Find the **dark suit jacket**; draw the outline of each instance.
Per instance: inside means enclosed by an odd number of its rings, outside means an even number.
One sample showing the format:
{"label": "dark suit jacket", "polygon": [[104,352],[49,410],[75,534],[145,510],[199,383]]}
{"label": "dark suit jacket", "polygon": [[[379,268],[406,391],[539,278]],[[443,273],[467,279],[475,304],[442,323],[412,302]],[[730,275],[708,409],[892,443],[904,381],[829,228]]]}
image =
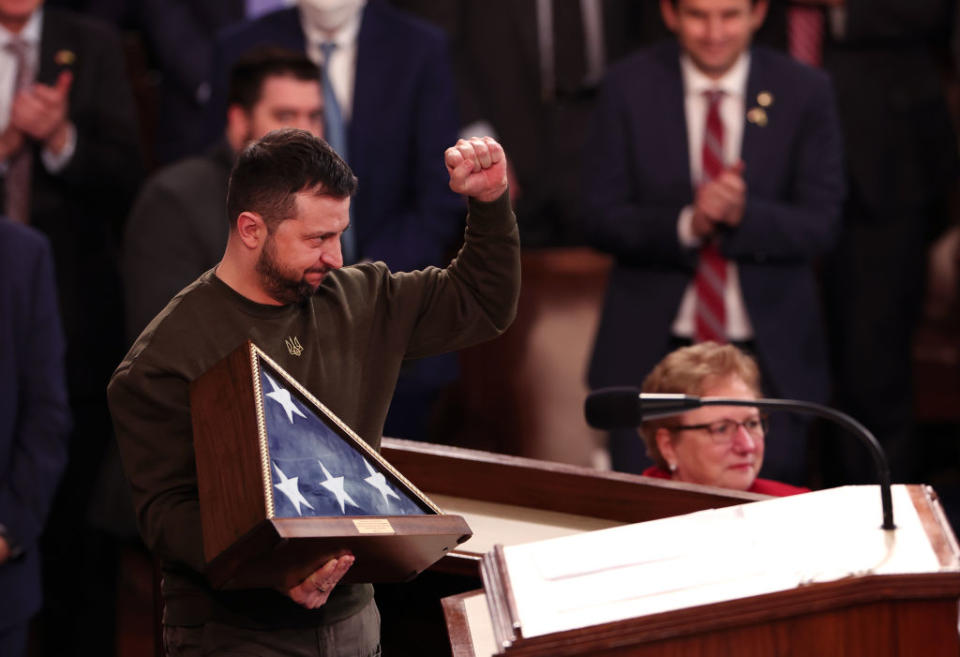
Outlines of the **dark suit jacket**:
{"label": "dark suit jacket", "polygon": [[[542,99],[536,2],[531,0],[447,0],[443,2],[405,0],[413,10],[443,26],[451,35],[454,48],[461,108],[465,125],[480,120],[492,122],[512,162],[520,177],[523,191],[536,189],[538,173],[548,166],[550,133],[547,106]],[[642,4],[625,0],[605,0],[602,4],[604,22],[603,39],[608,63],[619,60],[635,47]]]}
{"label": "dark suit jacket", "polygon": [[126,303],[126,334],[130,345],[146,326],[180,290],[220,261],[226,245],[229,229],[225,206],[229,176],[234,157],[232,150],[225,140],[203,155],[185,159],[159,170],[145,182],[135,202],[126,226],[121,263]]}
{"label": "dark suit jacket", "polygon": [[[459,97],[464,124],[485,120],[493,126],[508,155],[518,181],[517,211],[523,243],[533,247],[581,242],[576,212],[579,203],[581,154],[595,95],[590,88],[545,101],[542,96],[536,0],[404,0],[400,3],[444,27],[451,36],[454,49]],[[648,3],[631,0],[604,0],[602,4],[604,22],[603,35],[607,64],[619,60],[635,48],[642,23],[638,15]]]}
{"label": "dark suit jacket", "polygon": [[24,552],[20,557],[0,566],[0,630],[24,622],[39,609],[41,600],[40,562],[37,544],[59,477],[67,460],[67,437],[70,421],[65,385],[64,362],[64,339],[58,311],[50,244],[37,231],[0,217],[0,474],[0,522]]}
{"label": "dark suit jacket", "polygon": [[205,108],[203,92],[209,93],[210,88],[212,51],[217,31],[245,19],[245,0],[140,0],[140,25],[150,52],[161,75],[159,83],[159,104],[157,114],[156,154],[159,163],[166,163],[203,150]]}
{"label": "dark suit jacket", "polygon": [[[586,230],[593,245],[616,256],[591,365],[590,386],[637,385],[668,350],[669,333],[685,289],[695,272],[696,252],[680,247],[676,223],[681,208],[693,202],[678,46],[672,41],[640,52],[613,69],[603,87],[585,159]],[[743,224],[724,235],[721,248],[725,256],[737,262],[745,303],[754,329],[758,356],[772,378],[764,383],[776,394],[811,400],[824,400],[827,393],[827,363],[811,260],[831,248],[837,233],[843,191],[840,138],[831,86],[825,74],[799,65],[780,54],[758,47],[753,49],[747,88],[746,108],[755,107],[760,91],[771,92],[775,100],[767,110],[769,123],[764,127],[745,121],[742,151],[748,195]]]}
{"label": "dark suit jacket", "polygon": [[[42,27],[39,81],[52,85],[63,68],[71,69],[74,76],[69,99],[69,115],[77,130],[76,152],[65,168],[57,173],[48,172],[41,161],[39,145],[34,150],[30,223],[47,235],[52,243],[60,300],[68,346],[68,366],[70,393],[102,398],[111,371],[122,354],[122,301],[117,270],[117,237],[139,179],[141,165],[135,109],[124,69],[123,53],[117,35],[106,26],[68,12],[46,8]],[[67,53],[73,54],[72,64],[66,64]]]}
{"label": "dark suit jacket", "polygon": [[[377,0],[370,0],[365,9],[358,37],[356,77],[346,159],[361,182],[352,210],[360,258],[385,261],[394,271],[446,264],[447,251],[458,244],[463,230],[464,204],[450,189],[443,158],[445,149],[456,142],[459,122],[446,40],[440,31]],[[228,71],[237,58],[254,46],[272,44],[304,52],[306,47],[298,10],[292,7],[225,30],[218,38],[214,68],[214,95],[211,102],[209,135],[222,135]]]}
{"label": "dark suit jacket", "polygon": [[[824,46],[823,69],[833,77],[846,157],[850,200],[860,209],[847,217],[854,221],[914,221],[918,215],[947,217],[944,205],[947,190],[958,172],[956,139],[944,97],[939,53],[947,48],[955,5],[954,0],[845,0],[846,32],[842,40],[835,40],[828,24]],[[754,41],[784,50],[788,48],[788,0],[772,0],[766,21]],[[659,12],[658,2],[643,3],[646,9],[644,25],[653,29],[645,35],[667,35],[666,27],[651,18]]]}
{"label": "dark suit jacket", "polygon": [[842,41],[828,40],[825,47],[823,67],[834,79],[848,163],[851,199],[869,212],[852,215],[859,219],[869,215],[873,221],[913,220],[919,214],[946,218],[945,197],[958,172],[956,138],[944,96],[939,51],[947,48],[955,2],[951,0],[846,0],[846,31]]}
{"label": "dark suit jacket", "polygon": [[[861,210],[848,216],[853,221],[894,221],[900,218],[913,222],[918,214],[948,216],[943,207],[947,191],[958,172],[956,138],[943,92],[940,53],[947,49],[955,4],[954,0],[845,0],[846,30],[842,41],[834,38],[828,24],[824,42],[823,69],[833,78],[844,143],[850,200]],[[757,36],[758,41],[786,50],[787,46],[787,0],[773,0],[766,22]]]}

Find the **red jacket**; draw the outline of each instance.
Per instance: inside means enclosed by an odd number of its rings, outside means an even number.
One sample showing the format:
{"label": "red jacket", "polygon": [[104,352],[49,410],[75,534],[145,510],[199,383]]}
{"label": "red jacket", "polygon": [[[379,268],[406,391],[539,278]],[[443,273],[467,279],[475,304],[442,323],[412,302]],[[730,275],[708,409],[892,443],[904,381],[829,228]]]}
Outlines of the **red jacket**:
{"label": "red jacket", "polygon": [[[791,485],[767,479],[757,478],[747,491],[748,492],[780,497],[793,495],[810,492],[810,489]],[[671,473],[656,466],[651,466],[642,472],[642,476],[664,479],[672,479]]]}

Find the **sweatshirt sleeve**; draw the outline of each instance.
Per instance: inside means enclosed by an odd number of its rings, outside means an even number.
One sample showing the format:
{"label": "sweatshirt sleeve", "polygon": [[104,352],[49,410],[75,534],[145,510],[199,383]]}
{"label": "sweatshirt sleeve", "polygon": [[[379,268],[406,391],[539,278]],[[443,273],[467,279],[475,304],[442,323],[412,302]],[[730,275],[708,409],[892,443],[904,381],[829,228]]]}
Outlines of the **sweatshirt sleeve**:
{"label": "sweatshirt sleeve", "polygon": [[123,463],[130,483],[140,532],[148,548],[164,560],[185,565],[200,573],[204,566],[200,516],[189,404],[189,381],[171,372],[164,372],[162,368],[147,368],[134,359],[127,361],[117,370],[108,387],[108,400]]}
{"label": "sweatshirt sleeve", "polygon": [[395,288],[386,297],[397,310],[393,316],[404,314],[403,308],[418,308],[412,322],[405,357],[416,358],[456,350],[496,337],[507,329],[515,317],[520,287],[520,244],[516,221],[506,193],[494,202],[485,203],[470,199],[463,245],[455,258],[445,269],[429,268],[415,272],[394,275],[390,282]]}

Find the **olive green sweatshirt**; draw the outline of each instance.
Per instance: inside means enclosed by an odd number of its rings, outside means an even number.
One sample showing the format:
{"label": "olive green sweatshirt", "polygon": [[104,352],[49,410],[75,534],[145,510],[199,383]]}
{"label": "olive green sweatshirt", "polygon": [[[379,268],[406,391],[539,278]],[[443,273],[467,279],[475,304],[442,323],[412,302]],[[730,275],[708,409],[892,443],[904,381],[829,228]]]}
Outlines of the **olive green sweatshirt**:
{"label": "olive green sweatshirt", "polygon": [[[281,593],[269,590],[215,591],[206,583],[189,401],[189,384],[249,338],[373,447],[379,450],[380,436],[402,361],[459,349],[497,336],[509,326],[515,314],[520,282],[520,250],[516,223],[506,195],[491,203],[470,201],[463,247],[447,269],[432,268],[408,273],[391,273],[382,262],[360,264],[329,273],[314,296],[302,303],[282,306],[260,305],[234,292],[210,270],[176,296],[144,330],[113,375],[108,388],[108,399],[126,475],[131,485],[140,531],[147,545],[163,562],[166,624],[196,626],[210,620],[248,627],[306,626],[332,623],[359,611],[373,595],[370,584],[336,586],[326,605],[315,611],[304,610]],[[295,341],[304,347],[296,356],[286,346]]]}

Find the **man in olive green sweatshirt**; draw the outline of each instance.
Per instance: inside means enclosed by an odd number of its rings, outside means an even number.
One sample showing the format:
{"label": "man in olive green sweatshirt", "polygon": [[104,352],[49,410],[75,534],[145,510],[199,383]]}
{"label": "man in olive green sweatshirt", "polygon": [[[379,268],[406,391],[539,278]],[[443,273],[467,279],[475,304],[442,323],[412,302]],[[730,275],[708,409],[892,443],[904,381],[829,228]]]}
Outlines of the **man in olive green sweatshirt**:
{"label": "man in olive green sweatshirt", "polygon": [[515,315],[520,279],[518,232],[507,194],[506,159],[501,146],[489,138],[461,140],[444,153],[452,190],[469,197],[464,245],[449,266],[406,273],[392,273],[381,261],[341,268],[340,236],[349,223],[349,201],[358,183],[351,170],[326,143],[301,130],[276,131],[252,144],[237,158],[226,199],[231,229],[223,260],[175,297],[145,329],[114,374],[107,391],[124,466],[132,488],[141,534],[163,564],[164,636],[169,655],[221,654],[218,649],[261,655],[379,655],[379,618],[370,584],[336,585],[353,562],[351,555],[332,560],[290,590],[214,591],[205,579],[188,384],[249,338],[376,449],[402,360],[459,349],[496,336],[507,328]]}

